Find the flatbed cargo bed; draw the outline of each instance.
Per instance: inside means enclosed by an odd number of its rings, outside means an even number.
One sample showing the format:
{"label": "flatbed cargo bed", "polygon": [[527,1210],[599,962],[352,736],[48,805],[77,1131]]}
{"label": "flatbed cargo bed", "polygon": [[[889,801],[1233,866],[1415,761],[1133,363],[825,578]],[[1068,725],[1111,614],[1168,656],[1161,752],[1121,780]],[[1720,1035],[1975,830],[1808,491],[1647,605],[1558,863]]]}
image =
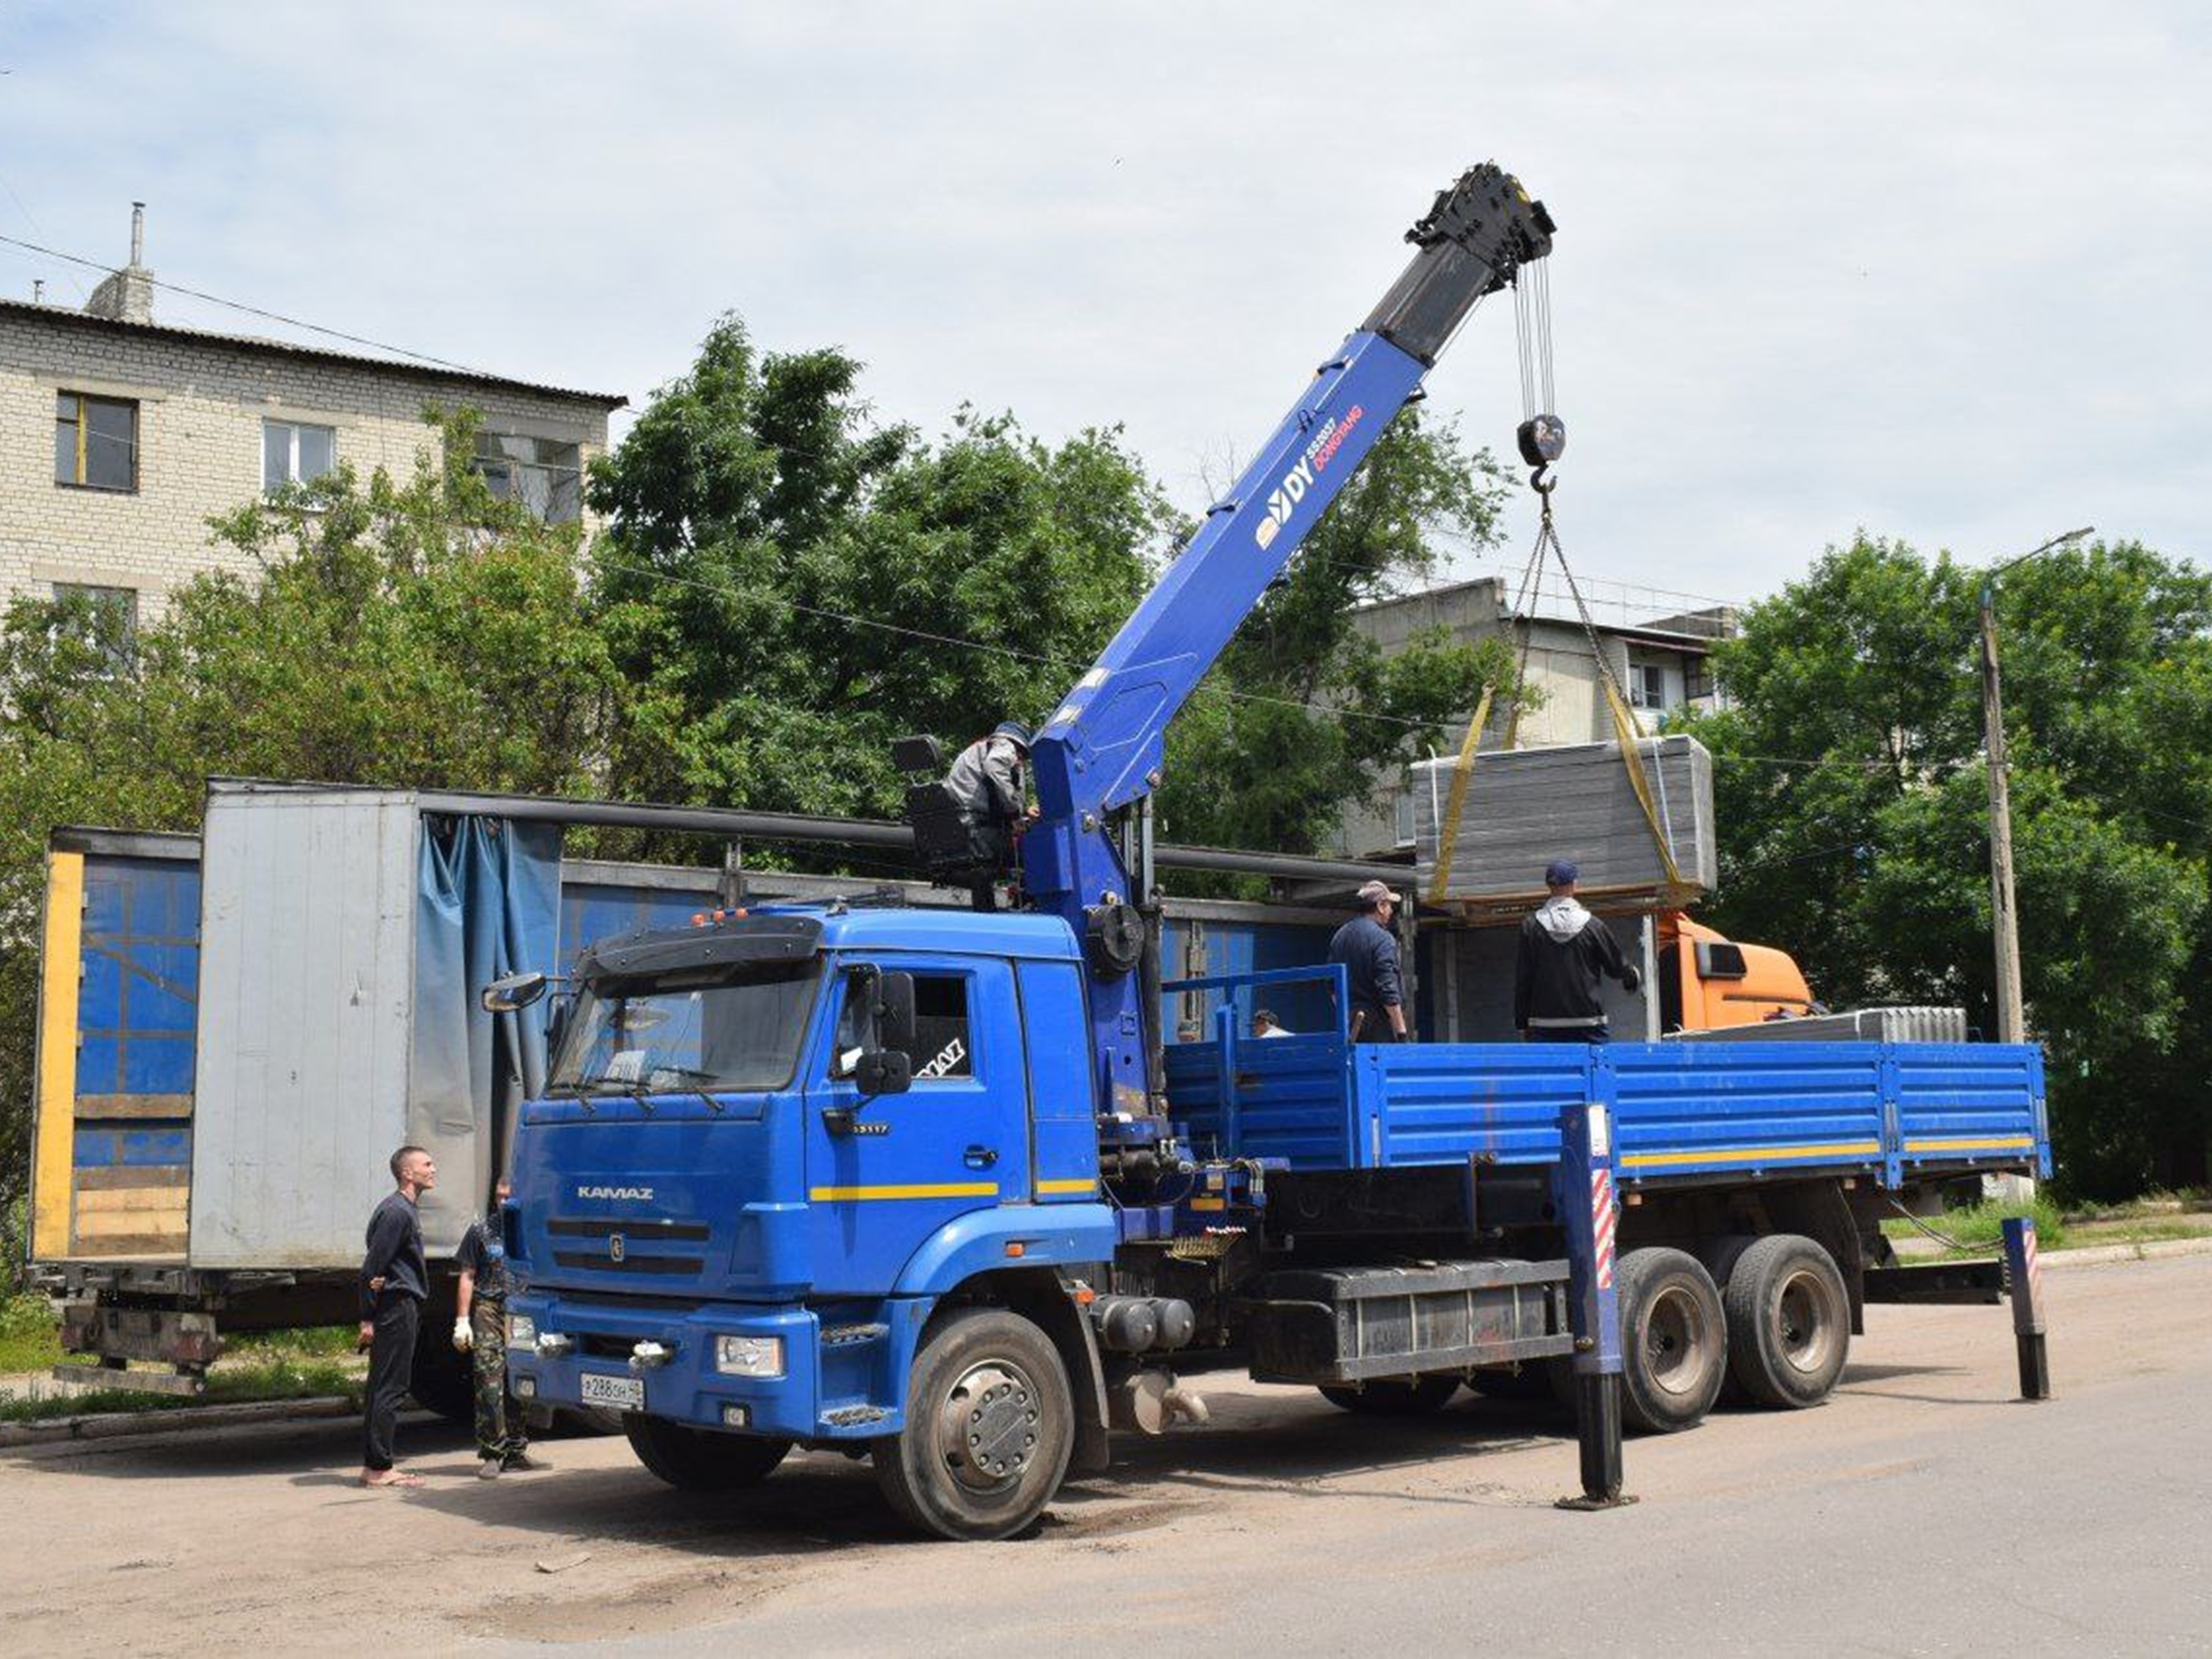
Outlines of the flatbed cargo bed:
{"label": "flatbed cargo bed", "polygon": [[1170,1114],[1199,1152],[1297,1170],[1403,1168],[1467,1164],[1550,1164],[1559,1158],[1565,1109],[1587,1102],[1609,1109],[1620,1182],[1628,1187],[1683,1182],[1858,1175],[1893,1188],[1957,1175],[2012,1171],[2050,1175],[2042,1054],[2034,1045],[1864,1042],[1645,1043],[1348,1043],[1341,1030],[1255,1040],[1221,1018],[1211,1040],[1173,1045],[1164,1054]]}

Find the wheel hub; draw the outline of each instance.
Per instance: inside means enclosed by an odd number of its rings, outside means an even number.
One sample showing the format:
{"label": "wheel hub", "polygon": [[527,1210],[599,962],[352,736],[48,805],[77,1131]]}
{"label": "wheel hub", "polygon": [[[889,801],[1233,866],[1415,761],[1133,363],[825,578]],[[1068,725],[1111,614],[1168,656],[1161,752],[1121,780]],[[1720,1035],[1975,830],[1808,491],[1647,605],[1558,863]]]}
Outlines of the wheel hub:
{"label": "wheel hub", "polygon": [[1782,1354],[1791,1367],[1808,1374],[1819,1371],[1827,1362],[1836,1331],[1836,1310],[1832,1308],[1826,1287],[1810,1274],[1794,1275],[1783,1287],[1775,1304],[1777,1329]]}
{"label": "wheel hub", "polygon": [[1673,1395],[1693,1392],[1705,1369],[1703,1357],[1706,1342],[1705,1313],[1693,1297],[1678,1291],[1666,1291],[1655,1298],[1647,1316],[1645,1328],[1646,1374],[1654,1384]]}
{"label": "wheel hub", "polygon": [[939,1413],[940,1442],[948,1469],[962,1485],[978,1491],[993,1491],[1020,1478],[1038,1445],[1041,1413],[1036,1387],[1018,1366],[1002,1359],[981,1361],[964,1373],[951,1388]]}

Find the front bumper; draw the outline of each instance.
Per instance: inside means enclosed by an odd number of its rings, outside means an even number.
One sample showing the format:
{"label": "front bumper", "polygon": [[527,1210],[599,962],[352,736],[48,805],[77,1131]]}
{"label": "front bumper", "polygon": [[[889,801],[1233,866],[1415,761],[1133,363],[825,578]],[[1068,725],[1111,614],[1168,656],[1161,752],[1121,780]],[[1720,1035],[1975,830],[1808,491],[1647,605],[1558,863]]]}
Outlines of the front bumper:
{"label": "front bumper", "polygon": [[[509,1386],[529,1404],[604,1408],[607,1399],[586,1397],[586,1377],[642,1384],[641,1410],[649,1416],[705,1428],[732,1429],[806,1441],[865,1439],[899,1431],[902,1388],[894,1393],[890,1379],[904,1376],[892,1352],[900,1334],[918,1329],[927,1304],[904,1299],[851,1317],[841,1308],[829,1318],[813,1308],[790,1304],[710,1304],[690,1308],[625,1306],[597,1298],[568,1298],[551,1291],[517,1293],[510,1301],[511,1319],[529,1322],[535,1342],[508,1348]],[[726,1376],[715,1369],[716,1336],[778,1338],[783,1347],[784,1371],[774,1377]],[[632,1357],[638,1343],[655,1344],[666,1356],[643,1364]],[[546,1338],[567,1337],[566,1352],[550,1352]]]}

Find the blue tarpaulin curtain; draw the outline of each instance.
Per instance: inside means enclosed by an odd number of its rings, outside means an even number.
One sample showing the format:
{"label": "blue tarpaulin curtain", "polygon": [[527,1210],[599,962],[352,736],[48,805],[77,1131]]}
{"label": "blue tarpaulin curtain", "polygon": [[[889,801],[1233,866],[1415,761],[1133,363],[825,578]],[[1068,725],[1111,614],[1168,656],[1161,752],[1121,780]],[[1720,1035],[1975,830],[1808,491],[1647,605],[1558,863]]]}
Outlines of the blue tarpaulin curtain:
{"label": "blue tarpaulin curtain", "polygon": [[546,1069],[544,1002],[517,1013],[492,1014],[481,1007],[480,993],[495,977],[527,970],[557,972],[562,836],[560,827],[484,817],[425,815],[419,838],[415,949],[415,1012],[409,1098],[410,1138],[429,1149],[441,1164],[437,1209],[464,1219],[483,1210],[506,1159],[518,1107],[544,1087]]}

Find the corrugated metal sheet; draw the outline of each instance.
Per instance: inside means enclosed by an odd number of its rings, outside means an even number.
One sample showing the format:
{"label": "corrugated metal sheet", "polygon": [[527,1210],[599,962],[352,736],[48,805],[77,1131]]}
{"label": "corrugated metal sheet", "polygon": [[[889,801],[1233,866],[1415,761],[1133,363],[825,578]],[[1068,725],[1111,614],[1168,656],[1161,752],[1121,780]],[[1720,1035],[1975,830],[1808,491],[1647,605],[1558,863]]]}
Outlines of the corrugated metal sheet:
{"label": "corrugated metal sheet", "polygon": [[1868,1041],[1904,1042],[1963,1043],[1968,1039],[1966,1016],[1963,1007],[1891,1006],[1796,1018],[1762,1021],[1753,1024],[1670,1034],[1668,1041],[1814,1042]]}
{"label": "corrugated metal sheet", "polygon": [[[1471,904],[1540,896],[1545,866],[1557,857],[1577,862],[1587,895],[1660,896],[1667,880],[1650,823],[1636,797],[1618,744],[1606,742],[1480,754],[1473,767],[1452,849],[1447,897]],[[1704,747],[1685,735],[1643,739],[1638,746],[1664,836],[1686,888],[1708,890],[1717,880],[1711,757]],[[1411,769],[1419,881],[1424,895],[1433,890],[1443,817],[1449,811],[1455,761],[1422,762]]]}
{"label": "corrugated metal sheet", "polygon": [[191,1261],[201,1267],[339,1267],[358,1264],[366,1217],[391,1186],[386,1160],[406,1135],[417,814],[409,794],[303,789],[211,796],[202,843],[201,995],[197,1033]]}

